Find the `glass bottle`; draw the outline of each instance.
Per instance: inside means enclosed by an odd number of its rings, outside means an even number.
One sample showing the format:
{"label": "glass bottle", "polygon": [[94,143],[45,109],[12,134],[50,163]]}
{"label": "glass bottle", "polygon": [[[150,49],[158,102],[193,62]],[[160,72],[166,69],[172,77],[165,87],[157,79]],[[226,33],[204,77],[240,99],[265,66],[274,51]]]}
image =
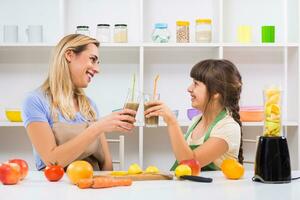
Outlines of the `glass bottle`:
{"label": "glass bottle", "polygon": [[77,26],[76,29],[76,34],[81,34],[85,35],[90,36],[89,26]]}
{"label": "glass bottle", "polygon": [[124,43],[128,42],[127,26],[126,24],[115,24],[114,27],[114,42],[120,43]]}
{"label": "glass bottle", "polygon": [[110,36],[111,38],[110,31],[110,25],[108,24],[98,24],[97,26],[96,37],[99,42],[110,42]]}

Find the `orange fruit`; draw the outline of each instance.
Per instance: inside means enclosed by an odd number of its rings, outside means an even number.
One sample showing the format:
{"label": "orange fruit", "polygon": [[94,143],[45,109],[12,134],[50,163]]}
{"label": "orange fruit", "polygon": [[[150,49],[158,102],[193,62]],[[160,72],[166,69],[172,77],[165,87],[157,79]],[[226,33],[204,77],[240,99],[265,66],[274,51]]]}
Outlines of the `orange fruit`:
{"label": "orange fruit", "polygon": [[67,175],[72,183],[75,184],[77,184],[80,179],[85,179],[94,177],[93,176],[93,168],[91,164],[85,161],[79,160],[81,161],[75,161],[70,164],[67,169]]}
{"label": "orange fruit", "polygon": [[237,179],[241,178],[244,174],[244,167],[239,162],[234,159],[226,159],[222,162],[221,169],[226,178],[231,179]]}

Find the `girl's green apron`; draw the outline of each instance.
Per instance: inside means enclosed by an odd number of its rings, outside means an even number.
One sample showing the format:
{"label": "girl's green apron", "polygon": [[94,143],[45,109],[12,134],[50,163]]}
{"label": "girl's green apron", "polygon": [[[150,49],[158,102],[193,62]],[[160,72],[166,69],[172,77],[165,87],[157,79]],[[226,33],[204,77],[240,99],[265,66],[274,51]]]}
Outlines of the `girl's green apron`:
{"label": "girl's green apron", "polygon": [[[211,132],[211,131],[219,121],[223,119],[226,115],[227,114],[226,110],[224,110],[220,112],[213,122],[209,127],[206,133],[205,132],[204,142],[205,142],[209,139]],[[219,170],[219,166],[218,168],[212,161],[211,163],[201,168],[202,171],[210,171]],[[193,131],[199,122],[201,121],[202,117],[198,120],[190,127],[185,135],[185,141]],[[178,165],[178,160],[177,162],[176,160],[171,169],[171,171],[174,171]],[[201,145],[189,145],[189,147],[193,150]]]}

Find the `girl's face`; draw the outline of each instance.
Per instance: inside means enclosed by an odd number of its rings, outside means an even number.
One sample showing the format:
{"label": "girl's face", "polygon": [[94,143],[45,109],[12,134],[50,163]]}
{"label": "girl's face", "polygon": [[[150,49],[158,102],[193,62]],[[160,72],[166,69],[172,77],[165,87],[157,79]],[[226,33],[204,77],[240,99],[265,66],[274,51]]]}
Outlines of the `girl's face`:
{"label": "girl's face", "polygon": [[188,88],[188,92],[190,93],[191,97],[191,103],[192,107],[202,111],[203,112],[207,103],[208,98],[208,94],[206,85],[203,83],[199,81],[195,80],[194,79],[192,83]]}
{"label": "girl's face", "polygon": [[69,62],[69,67],[73,84],[77,88],[86,88],[91,80],[97,72],[98,74],[99,72],[98,49],[96,45],[92,44],[88,44],[86,49],[80,53],[76,55],[74,52],[71,52],[70,55],[67,55],[67,59]]}

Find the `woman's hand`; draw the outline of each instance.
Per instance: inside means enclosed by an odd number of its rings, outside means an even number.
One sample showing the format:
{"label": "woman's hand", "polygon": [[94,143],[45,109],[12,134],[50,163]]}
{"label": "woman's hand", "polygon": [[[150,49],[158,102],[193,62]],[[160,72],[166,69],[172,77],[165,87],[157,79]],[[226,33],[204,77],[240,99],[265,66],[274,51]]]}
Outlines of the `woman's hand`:
{"label": "woman's hand", "polygon": [[103,118],[102,118],[94,124],[101,129],[102,132],[111,132],[115,131],[120,132],[130,132],[134,127],[133,123],[136,121],[134,117],[132,117],[136,115],[136,111],[129,109],[123,109],[123,110],[115,112],[112,113]]}
{"label": "woman's hand", "polygon": [[163,119],[168,125],[173,122],[176,122],[176,118],[174,114],[172,112],[163,102],[159,101],[153,101],[145,103],[147,104],[146,105],[151,107],[146,110],[145,110],[144,114],[146,118],[148,118],[152,116],[159,116],[163,117]]}

